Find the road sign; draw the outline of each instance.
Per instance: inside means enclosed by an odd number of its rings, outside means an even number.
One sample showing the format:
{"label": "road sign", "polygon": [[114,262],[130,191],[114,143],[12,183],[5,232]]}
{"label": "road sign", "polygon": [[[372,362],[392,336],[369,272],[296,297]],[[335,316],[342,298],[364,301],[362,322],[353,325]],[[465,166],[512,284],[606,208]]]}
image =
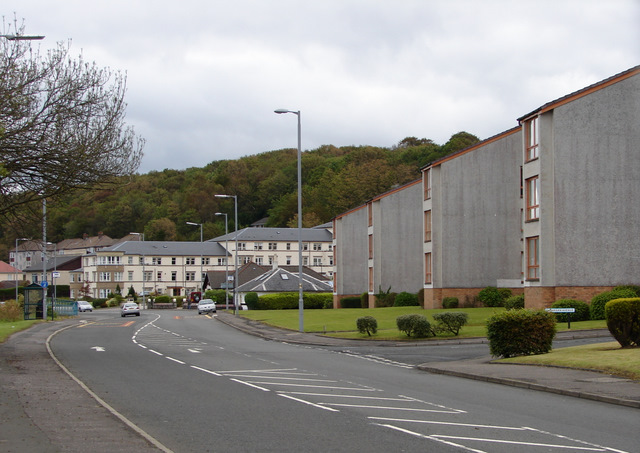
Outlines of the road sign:
{"label": "road sign", "polygon": [[546,308],[545,310],[549,312],[556,313],[573,313],[577,310],[574,308]]}
{"label": "road sign", "polygon": [[52,273],[52,277],[55,278],[59,278],[60,276],[60,272],[55,271]]}
{"label": "road sign", "polygon": [[48,283],[45,279],[45,281],[40,282],[40,286],[43,288],[47,288],[48,287]]}

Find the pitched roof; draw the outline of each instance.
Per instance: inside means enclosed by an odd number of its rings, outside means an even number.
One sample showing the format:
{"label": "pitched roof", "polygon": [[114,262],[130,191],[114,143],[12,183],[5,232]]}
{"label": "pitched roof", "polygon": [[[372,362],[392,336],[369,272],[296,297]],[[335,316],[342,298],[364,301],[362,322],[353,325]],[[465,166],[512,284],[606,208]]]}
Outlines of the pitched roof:
{"label": "pitched roof", "polygon": [[[238,241],[281,241],[294,242],[298,240],[298,228],[245,228],[238,231],[237,235]],[[307,242],[332,242],[332,236],[328,230],[323,228],[302,228],[302,241]],[[205,242],[223,242],[227,240],[231,241],[236,239],[236,232],[231,233],[211,239]]]}
{"label": "pitched roof", "polygon": [[174,241],[125,241],[100,250],[100,254],[111,252],[121,252],[127,255],[167,256],[198,256],[201,254],[207,256],[225,256],[229,254],[219,243],[210,241],[200,242]]}
{"label": "pitched roof", "polygon": [[0,273],[20,273],[22,272],[18,269],[3,261],[0,261]]}
{"label": "pitched roof", "polygon": [[[46,270],[50,271],[55,269],[60,270],[77,270],[81,265],[82,256],[78,255],[57,255],[59,256],[49,257],[46,262]],[[41,262],[37,262],[24,270],[25,273],[30,272],[42,272],[45,263]]]}

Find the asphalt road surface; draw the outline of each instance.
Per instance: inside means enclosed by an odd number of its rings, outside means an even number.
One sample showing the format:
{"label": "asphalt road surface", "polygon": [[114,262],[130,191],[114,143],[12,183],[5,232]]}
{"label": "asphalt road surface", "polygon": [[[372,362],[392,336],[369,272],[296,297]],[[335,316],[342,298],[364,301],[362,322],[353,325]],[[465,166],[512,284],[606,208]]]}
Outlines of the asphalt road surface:
{"label": "asphalt road surface", "polygon": [[[640,414],[636,409],[422,372],[414,368],[422,346],[394,357],[392,351],[353,351],[279,343],[245,335],[207,315],[181,311],[144,311],[140,317],[121,318],[118,311],[100,311],[84,315],[85,324],[62,331],[50,340],[54,355],[78,378],[110,406],[170,452],[318,452],[337,451],[396,452],[624,452],[640,452],[638,430]],[[465,351],[449,352],[445,348],[436,350],[435,356],[465,355]]]}

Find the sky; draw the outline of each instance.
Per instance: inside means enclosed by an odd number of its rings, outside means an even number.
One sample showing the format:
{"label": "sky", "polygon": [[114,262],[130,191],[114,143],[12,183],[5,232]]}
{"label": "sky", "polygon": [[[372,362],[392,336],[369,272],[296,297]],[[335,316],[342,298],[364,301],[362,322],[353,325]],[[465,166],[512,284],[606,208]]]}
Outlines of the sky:
{"label": "sky", "polygon": [[494,0],[130,0],[3,0],[0,8],[5,28],[16,18],[25,25],[25,34],[46,35],[38,44],[41,50],[71,40],[71,54],[127,74],[127,121],[146,142],[139,173],[204,166],[216,160],[233,159],[279,149],[297,147],[297,115],[276,115],[274,109],[300,110],[302,150],[313,150],[323,145],[392,147],[409,135],[443,144],[454,134],[463,130],[485,139],[517,125],[517,118],[548,102],[640,64],[640,0],[548,0],[526,1]]}

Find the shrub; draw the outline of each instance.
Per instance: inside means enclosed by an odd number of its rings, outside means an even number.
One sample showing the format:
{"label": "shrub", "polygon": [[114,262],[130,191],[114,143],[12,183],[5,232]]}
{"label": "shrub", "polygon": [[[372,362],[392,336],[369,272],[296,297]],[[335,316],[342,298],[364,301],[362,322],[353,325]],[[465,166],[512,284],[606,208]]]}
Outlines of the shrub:
{"label": "shrub", "polygon": [[[280,293],[266,294],[258,298],[258,309],[276,310],[279,309],[298,309],[299,305],[299,292],[287,292],[285,293]],[[322,309],[324,305],[325,300],[332,300],[334,294],[330,293],[305,293],[303,296],[304,309]]]}
{"label": "shrub", "polygon": [[443,312],[441,313],[437,313],[432,316],[437,323],[435,330],[437,332],[450,332],[457,336],[461,327],[468,323],[468,317],[467,313],[461,312]]}
{"label": "shrub", "polygon": [[[226,302],[226,291],[223,289],[217,289],[213,290],[211,288],[210,290],[206,290],[204,294],[204,298],[211,299],[217,304],[225,304]],[[231,294],[229,298],[231,302]]]}
{"label": "shrub", "polygon": [[[24,319],[24,311],[19,302],[14,300],[9,300],[0,306],[0,321],[6,321],[13,322],[18,321]],[[15,297],[15,291],[14,294]]]}
{"label": "shrub", "polygon": [[154,303],[172,303],[172,300],[170,296],[166,295],[159,295],[161,296],[157,296],[154,300]]}
{"label": "shrub", "polygon": [[605,320],[605,307],[606,303],[612,300],[622,298],[633,298],[637,297],[633,290],[626,288],[616,289],[598,294],[592,298],[590,306],[590,318],[593,320]]}
{"label": "shrub", "polygon": [[107,299],[100,298],[98,299],[94,299],[92,303],[93,303],[94,308],[102,308],[107,307]]}
{"label": "shrub", "polygon": [[340,304],[341,308],[361,308],[361,298],[359,297],[345,297],[340,300]]}
{"label": "shrub", "polygon": [[525,301],[524,296],[522,293],[521,295],[517,295],[511,296],[505,299],[504,303],[504,307],[508,310],[520,309],[524,309],[525,305]]}
{"label": "shrub", "polygon": [[459,301],[457,297],[445,297],[442,302],[442,304],[443,308],[448,309],[458,308],[459,305]]}
{"label": "shrub", "polygon": [[370,336],[377,333],[377,321],[374,317],[370,316],[365,316],[357,319],[357,328],[359,332],[363,334],[365,333]]}
{"label": "shrub", "polygon": [[622,285],[624,286],[619,286],[614,288],[613,290],[615,291],[622,290],[629,290],[633,291],[636,295],[636,297],[640,297],[640,286],[636,285]]}
{"label": "shrub", "polygon": [[405,292],[400,292],[395,298],[393,306],[397,307],[408,306],[419,306],[418,298],[416,294]]}
{"label": "shrub", "polygon": [[369,304],[369,297],[368,292],[363,292],[360,297],[361,299],[361,308],[368,308]]}
{"label": "shrub", "polygon": [[585,321],[590,319],[589,305],[585,302],[571,299],[562,299],[555,302],[551,305],[551,308],[575,308],[575,313],[554,313],[558,322],[568,322],[570,318],[573,321]]}
{"label": "shrub", "polygon": [[552,347],[552,343],[556,330],[556,319],[553,313],[543,311],[523,310],[505,311],[494,315],[487,320],[487,336],[489,341],[491,355],[498,357],[511,357],[521,355],[541,354],[549,352]]}
{"label": "shrub", "polygon": [[391,286],[385,291],[382,290],[381,286],[379,286],[378,294],[375,294],[375,307],[392,307],[394,303],[395,293],[391,293]]}
{"label": "shrub", "polygon": [[425,316],[417,314],[409,314],[405,315],[402,315],[396,318],[396,322],[398,329],[410,337],[412,336],[420,338],[425,337],[434,336],[435,334],[429,322]]}
{"label": "shrub", "polygon": [[257,293],[255,292],[250,292],[245,295],[244,301],[247,306],[247,308],[251,310],[255,310],[259,308],[259,298]]}
{"label": "shrub", "polygon": [[610,301],[605,305],[605,313],[607,326],[611,334],[619,343],[621,347],[640,346],[640,298],[623,298]]}
{"label": "shrub", "polygon": [[478,295],[478,299],[482,302],[485,307],[499,307],[503,305],[503,299],[502,295],[499,290],[495,287],[487,287],[480,291]]}

